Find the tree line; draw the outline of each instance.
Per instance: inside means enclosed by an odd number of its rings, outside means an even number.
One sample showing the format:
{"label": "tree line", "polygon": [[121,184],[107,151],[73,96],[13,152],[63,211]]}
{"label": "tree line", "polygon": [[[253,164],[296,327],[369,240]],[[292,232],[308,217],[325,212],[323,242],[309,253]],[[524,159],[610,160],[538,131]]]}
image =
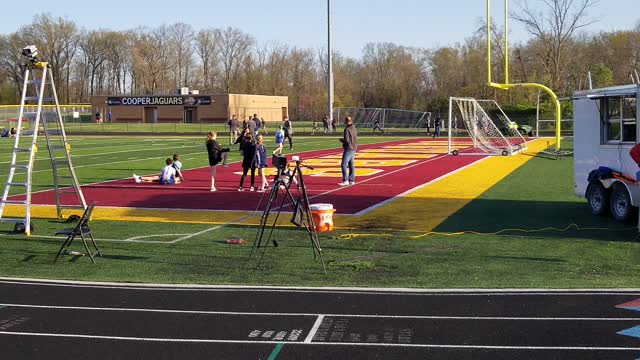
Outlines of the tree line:
{"label": "tree line", "polygon": [[[19,54],[24,46],[34,44],[39,48],[42,58],[49,62],[57,84],[60,101],[64,103],[88,103],[93,94],[129,94],[133,95],[174,94],[179,87],[197,89],[203,94],[241,93],[288,96],[292,117],[303,118],[325,115],[327,99],[327,48],[302,48],[276,42],[259,44],[252,35],[236,27],[197,29],[183,22],[151,28],[141,27],[126,31],[81,29],[73,20],[40,13],[27,25],[10,34],[0,34],[0,104],[17,104],[19,100],[25,59]],[[478,30],[459,43],[431,49],[415,48],[392,43],[370,43],[365,46],[359,59],[334,52],[335,106],[379,107],[437,112],[445,116],[449,96],[467,96],[496,99],[501,103],[526,107],[535,106],[538,94],[527,90],[502,91],[487,87],[486,44],[486,25],[478,23]],[[640,25],[625,31],[587,33],[580,30],[593,22],[586,13],[598,0],[523,0],[510,17],[523,24],[531,36],[527,41],[510,45],[509,63],[511,82],[537,82],[549,86],[560,96],[571,94],[575,90],[588,88],[588,72],[595,87],[625,84],[640,80]],[[505,60],[502,28],[492,26],[492,69],[496,83],[504,80]],[[535,8],[531,3],[543,4]]]}

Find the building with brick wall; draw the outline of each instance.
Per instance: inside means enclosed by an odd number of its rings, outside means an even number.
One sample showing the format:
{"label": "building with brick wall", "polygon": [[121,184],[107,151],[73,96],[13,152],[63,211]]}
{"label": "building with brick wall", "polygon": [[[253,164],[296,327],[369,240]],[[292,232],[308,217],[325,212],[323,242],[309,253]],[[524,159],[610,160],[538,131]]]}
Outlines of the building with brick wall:
{"label": "building with brick wall", "polygon": [[[121,95],[105,96],[101,95],[92,97],[91,102],[95,121],[95,114],[100,112],[102,121],[106,122],[155,123],[204,123],[225,122],[235,114],[240,121],[255,114],[267,121],[281,121],[283,116],[288,115],[288,96],[250,95],[246,94],[206,95],[147,95],[137,96]],[[107,115],[111,111],[111,121]]]}

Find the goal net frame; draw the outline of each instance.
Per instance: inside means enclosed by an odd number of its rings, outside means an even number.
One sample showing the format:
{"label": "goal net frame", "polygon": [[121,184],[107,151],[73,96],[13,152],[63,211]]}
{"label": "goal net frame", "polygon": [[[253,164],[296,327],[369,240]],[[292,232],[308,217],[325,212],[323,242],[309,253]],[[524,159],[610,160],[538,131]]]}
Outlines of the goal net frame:
{"label": "goal net frame", "polygon": [[[505,156],[514,155],[526,149],[526,140],[520,133],[515,125],[494,100],[480,100],[469,97],[450,97],[449,102],[448,137],[448,153],[454,155],[500,155]],[[468,138],[473,143],[460,146],[455,142]],[[461,129],[467,133],[469,137],[459,137]],[[488,107],[493,107],[492,116],[486,111]],[[456,119],[456,114],[460,115],[461,119]],[[455,138],[453,132],[457,132]]]}

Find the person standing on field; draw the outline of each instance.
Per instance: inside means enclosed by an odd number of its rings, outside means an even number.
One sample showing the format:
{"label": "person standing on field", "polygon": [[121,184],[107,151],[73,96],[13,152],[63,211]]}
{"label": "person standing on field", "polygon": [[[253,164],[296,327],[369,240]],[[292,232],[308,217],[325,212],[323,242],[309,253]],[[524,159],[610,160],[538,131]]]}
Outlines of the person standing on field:
{"label": "person standing on field", "polygon": [[440,117],[437,117],[434,123],[434,129],[433,138],[438,138],[440,135],[441,125],[441,121]]}
{"label": "person standing on field", "polygon": [[210,191],[214,192],[217,190],[215,186],[216,166],[223,160],[223,167],[227,167],[227,156],[230,149],[224,149],[220,147],[216,140],[217,134],[213,130],[207,134],[206,146],[208,155],[209,164],[211,168],[211,187]]}
{"label": "person standing on field", "polygon": [[231,119],[228,121],[229,129],[229,143],[230,145],[234,143],[238,137],[238,133],[239,123],[236,117],[236,115],[233,115]]}
{"label": "person standing on field", "polygon": [[[355,185],[355,155],[357,148],[357,131],[350,116],[347,116],[344,120],[345,128],[343,132],[343,137],[339,139],[343,147],[343,154],[341,164],[342,178],[342,182],[338,183],[339,186]],[[348,167],[348,173],[346,172]]]}
{"label": "person standing on field", "polygon": [[289,143],[290,147],[289,150],[293,150],[293,142],[292,137],[293,131],[291,122],[288,117],[289,116],[284,116],[283,118],[283,122],[282,126],[284,131],[284,139],[288,138]]}

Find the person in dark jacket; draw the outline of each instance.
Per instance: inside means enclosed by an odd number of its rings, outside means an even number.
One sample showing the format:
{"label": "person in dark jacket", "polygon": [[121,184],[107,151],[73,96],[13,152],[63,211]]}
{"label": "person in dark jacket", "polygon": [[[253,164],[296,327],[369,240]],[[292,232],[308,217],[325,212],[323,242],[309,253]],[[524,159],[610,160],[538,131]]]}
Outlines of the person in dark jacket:
{"label": "person in dark jacket", "polygon": [[289,150],[293,150],[293,142],[292,138],[293,132],[291,121],[292,120],[289,120],[288,116],[284,116],[283,118],[282,127],[284,131],[284,138],[286,139],[288,138],[289,143],[290,147]]}
{"label": "person in dark jacket", "polygon": [[[338,184],[340,186],[355,185],[355,167],[354,163],[355,159],[355,155],[357,148],[357,131],[350,116],[348,116],[344,119],[345,127],[343,137],[339,139],[343,147],[343,153],[341,165],[342,175],[342,182]],[[347,166],[349,170],[347,175]]]}
{"label": "person in dark jacket", "polygon": [[255,191],[255,181],[256,159],[256,145],[253,140],[253,134],[248,130],[245,134],[244,139],[240,143],[241,152],[243,156],[242,166],[243,170],[238,191],[243,191],[244,178],[247,174],[249,170],[251,170],[250,187],[250,191]]}
{"label": "person in dark jacket", "polygon": [[209,163],[211,168],[211,190],[212,192],[216,191],[215,183],[216,169],[217,165],[223,160],[223,166],[227,168],[227,156],[230,149],[224,149],[220,147],[216,140],[217,136],[216,132],[212,131],[207,134],[206,145],[208,156]]}

